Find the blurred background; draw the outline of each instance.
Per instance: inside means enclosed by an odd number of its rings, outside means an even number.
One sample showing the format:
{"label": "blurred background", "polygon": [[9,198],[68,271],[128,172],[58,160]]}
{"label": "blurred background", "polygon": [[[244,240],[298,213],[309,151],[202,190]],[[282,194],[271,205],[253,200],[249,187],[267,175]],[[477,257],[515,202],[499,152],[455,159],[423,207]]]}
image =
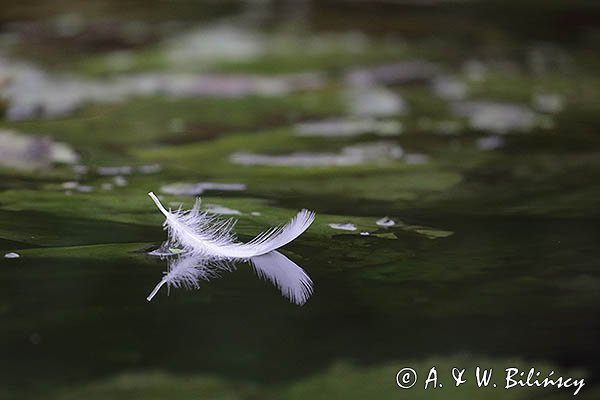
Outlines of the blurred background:
{"label": "blurred background", "polygon": [[[452,367],[505,369],[514,366],[588,377],[579,397],[598,398],[600,312],[599,230],[600,206],[600,2],[579,0],[217,1],[23,1],[0,4],[0,398],[5,399],[355,399],[569,398],[570,389],[477,389],[474,384],[450,388]],[[163,275],[165,261],[146,255],[163,241],[162,220],[146,193],[157,191],[166,205],[190,207],[199,194],[206,210],[240,219],[235,229],[242,241],[306,208],[318,212],[312,228],[282,251],[312,277],[316,291],[304,306],[293,305],[245,264],[196,290],[164,290],[150,304],[144,299]],[[396,371],[408,366],[424,372],[434,365],[449,384],[439,391],[400,390],[395,383]]]}

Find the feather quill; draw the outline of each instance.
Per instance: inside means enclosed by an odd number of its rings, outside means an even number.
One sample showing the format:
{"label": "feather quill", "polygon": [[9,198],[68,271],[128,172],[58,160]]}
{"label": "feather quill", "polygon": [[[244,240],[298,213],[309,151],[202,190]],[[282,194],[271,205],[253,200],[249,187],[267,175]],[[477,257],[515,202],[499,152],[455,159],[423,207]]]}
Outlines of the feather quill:
{"label": "feather quill", "polygon": [[223,220],[211,214],[200,210],[200,199],[198,198],[193,208],[188,211],[179,209],[175,211],[165,209],[155,194],[151,191],[149,195],[165,218],[164,227],[169,233],[169,247],[175,248],[180,247],[190,254],[211,259],[245,259],[266,254],[283,246],[295,239],[308,229],[315,217],[314,212],[304,209],[299,212],[292,220],[285,225],[272,228],[260,234],[246,243],[238,242],[235,235],[231,232],[237,220],[232,219]]}

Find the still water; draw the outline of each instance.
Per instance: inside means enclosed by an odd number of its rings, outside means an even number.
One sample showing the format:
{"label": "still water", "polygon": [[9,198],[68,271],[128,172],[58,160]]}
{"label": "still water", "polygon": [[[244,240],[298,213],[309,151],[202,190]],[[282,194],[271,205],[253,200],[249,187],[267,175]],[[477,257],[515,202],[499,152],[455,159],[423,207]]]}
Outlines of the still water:
{"label": "still water", "polygon": [[[493,368],[501,387],[505,368],[514,367],[587,379],[578,397],[598,397],[600,282],[598,269],[600,152],[597,34],[584,16],[598,14],[597,6],[559,1],[552,7],[533,2],[456,5],[347,5],[347,19],[333,3],[291,2],[200,7],[184,1],[141,8],[108,2],[97,8],[67,1],[54,11],[39,1],[3,11],[1,74],[6,77],[5,102],[1,103],[0,256],[15,251],[19,258],[0,257],[0,397],[8,399],[110,399],[483,398],[569,398],[573,389],[477,388],[472,375],[476,367]],[[207,270],[195,290],[162,287],[149,303],[146,298],[160,281],[170,261],[150,255],[166,239],[161,217],[146,194],[153,189],[168,206],[189,208],[200,194],[205,208],[239,219],[234,231],[245,241],[271,226],[287,222],[302,207],[318,214],[311,228],[265,264],[240,263]],[[412,389],[400,390],[394,377],[405,366],[417,370],[420,380]],[[423,385],[431,366],[437,366],[444,388],[424,390]],[[470,382],[455,389],[450,370],[464,367]],[[541,23],[535,30],[523,22],[522,15],[536,11]],[[41,134],[51,138],[35,154],[26,150]],[[297,278],[301,267],[314,285],[312,292]],[[560,31],[553,23],[571,16]]]}

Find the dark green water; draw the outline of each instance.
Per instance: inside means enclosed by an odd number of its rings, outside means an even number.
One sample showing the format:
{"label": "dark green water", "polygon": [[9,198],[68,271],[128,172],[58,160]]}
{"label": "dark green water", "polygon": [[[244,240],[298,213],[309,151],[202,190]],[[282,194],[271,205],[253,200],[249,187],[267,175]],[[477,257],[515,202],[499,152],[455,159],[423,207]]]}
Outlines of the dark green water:
{"label": "dark green water", "polygon": [[[65,165],[35,171],[3,167],[0,171],[0,253],[18,252],[20,259],[0,258],[0,397],[8,399],[109,399],[450,398],[570,398],[572,389],[477,389],[472,382],[454,389],[449,372],[453,367],[503,369],[514,365],[587,378],[579,398],[598,398],[600,311],[599,241],[600,237],[600,171],[598,31],[587,19],[599,9],[585,2],[529,2],[485,7],[477,1],[474,5],[396,6],[353,5],[344,19],[332,3],[310,6],[303,18],[290,18],[285,3],[267,9],[267,37],[299,32],[362,30],[370,34],[367,49],[336,47],[317,53],[282,53],[272,48],[248,60],[185,65],[183,70],[273,74],[280,72],[322,70],[328,77],[324,85],[279,96],[250,95],[239,98],[138,96],[114,102],[87,102],[61,118],[1,119],[0,127],[26,133],[48,135],[73,147],[91,171],[80,175]],[[258,279],[247,263],[196,290],[161,291],[151,303],[144,298],[161,278],[167,262],[145,254],[165,240],[161,216],[145,193],[172,182],[241,182],[248,187],[241,192],[209,191],[202,195],[204,204],[217,204],[241,211],[236,231],[243,240],[290,218],[302,207],[318,213],[312,228],[281,251],[311,275],[315,293],[302,308],[290,303],[269,283]],[[443,73],[467,82],[467,100],[510,103],[532,108],[532,95],[556,93],[564,104],[558,112],[538,112],[541,123],[500,133],[475,126],[466,117],[453,115],[451,101],[437,97],[428,80],[387,85],[388,91],[403,98],[409,109],[383,118],[403,124],[403,134],[381,138],[374,133],[338,138],[295,136],[294,123],[347,115],[348,90],[342,74],[352,67],[416,60],[435,61]],[[21,43],[7,47],[6,60],[32,60],[45,71],[71,72],[91,79],[114,76],[105,55],[127,47],[133,60],[125,72],[182,70],[160,58],[165,50],[155,38],[134,46],[115,39],[108,48],[94,48],[94,35],[57,39],[52,33],[35,35],[14,22],[30,16],[42,33],[48,12],[42,4],[33,3],[2,14],[3,32],[19,32]],[[354,165],[312,167],[235,165],[229,157],[240,152],[268,155],[323,152],[338,154],[344,147],[384,140],[386,148],[401,146],[407,154],[426,154],[424,164],[385,158],[387,153]],[[127,174],[125,186],[95,172],[98,166],[156,164],[161,172]],[[409,365],[419,371],[419,385],[403,392],[394,382],[396,372]],[[423,378],[434,364],[441,370],[445,389],[422,391]],[[114,17],[119,7],[108,2],[102,10],[66,3],[66,11]],[[161,18],[183,20],[172,36],[192,25],[182,1]],[[485,80],[469,80],[463,62],[476,58],[486,67]],[[197,12],[203,21],[245,9],[235,4]],[[133,5],[120,19],[162,19]],[[540,29],[524,26],[523,13],[540,9]],[[93,192],[70,192],[61,185],[68,180],[93,187]],[[453,121],[459,128],[449,134],[436,132],[435,121]],[[164,195],[162,199],[191,206],[193,197]],[[479,140],[499,137],[502,144],[486,151]],[[333,230],[329,223],[354,223],[358,231]],[[386,229],[374,223],[386,215],[399,223]],[[34,55],[41,45],[51,54],[46,58]],[[534,61],[542,53],[544,68]],[[552,25],[563,20],[564,30]]]}

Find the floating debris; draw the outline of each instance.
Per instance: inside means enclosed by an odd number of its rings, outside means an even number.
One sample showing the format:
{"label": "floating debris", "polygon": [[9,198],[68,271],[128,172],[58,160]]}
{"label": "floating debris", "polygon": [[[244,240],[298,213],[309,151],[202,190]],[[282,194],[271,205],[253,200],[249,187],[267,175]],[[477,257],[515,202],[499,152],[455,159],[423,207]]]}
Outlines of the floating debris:
{"label": "floating debris", "polygon": [[54,142],[50,137],[23,134],[13,130],[0,129],[0,166],[24,170],[28,170],[45,169],[50,167],[52,163],[56,163],[69,164],[77,162],[79,157],[72,149],[65,144]]}
{"label": "floating debris", "polygon": [[404,156],[404,162],[407,164],[425,164],[429,162],[431,158],[427,155],[418,153],[409,153]]}
{"label": "floating debris", "polygon": [[52,162],[63,164],[73,164],[79,162],[79,155],[68,145],[64,143],[57,142],[53,142],[51,149],[51,158]]}
{"label": "floating debris", "polygon": [[372,118],[365,118],[361,119],[353,118],[338,118],[336,119],[329,119],[318,121],[300,123],[295,125],[294,128],[298,136],[342,137],[355,136],[370,133],[382,136],[392,136],[400,134],[403,128],[401,122],[393,120],[379,120]]}
{"label": "floating debris", "polygon": [[263,214],[260,212],[254,211],[250,213],[252,216],[260,216]]}
{"label": "floating debris", "polygon": [[79,192],[84,193],[88,193],[93,191],[94,190],[93,186],[85,185],[80,185],[75,189]]}
{"label": "floating debris", "polygon": [[178,248],[168,247],[164,242],[160,247],[149,252],[148,253],[149,255],[161,257],[162,258],[171,256],[176,255],[184,254],[186,252],[183,250]]}
{"label": "floating debris", "polygon": [[438,134],[447,135],[454,135],[460,133],[464,127],[463,123],[459,121],[447,120],[443,120],[436,123],[433,128],[434,133]]}
{"label": "floating debris", "polygon": [[477,139],[476,144],[479,149],[485,151],[494,150],[503,146],[504,144],[504,139],[499,136],[496,135],[484,137]]}
{"label": "floating debris", "polygon": [[361,86],[350,89],[346,94],[346,101],[348,109],[351,114],[358,115],[391,116],[401,114],[407,110],[407,106],[404,100],[399,95],[384,87],[370,86]]}
{"label": "floating debris", "polygon": [[194,184],[176,183],[163,186],[159,189],[163,193],[172,195],[189,196],[196,196],[201,194],[208,190],[219,191],[241,191],[246,190],[246,185],[238,183],[225,183],[203,182]]}
{"label": "floating debris", "polygon": [[396,144],[384,142],[376,142],[378,143],[363,144],[344,147],[339,154],[331,153],[315,153],[301,152],[284,155],[269,155],[249,153],[235,153],[230,156],[231,162],[242,165],[285,166],[299,166],[304,167],[323,166],[346,166],[359,165],[372,162],[385,162],[400,159],[404,153],[402,148]]}
{"label": "floating debris", "polygon": [[537,114],[530,109],[521,105],[509,103],[501,103],[489,101],[472,101],[468,102],[459,102],[453,104],[453,110],[457,115],[469,118],[469,123],[472,128],[499,134],[504,134],[513,131],[529,131],[539,125],[539,119]]}
{"label": "floating debris", "polygon": [[58,79],[54,82],[50,82],[46,74],[40,69],[29,64],[19,63],[10,63],[4,58],[0,57],[0,81],[6,82],[3,86],[3,92],[7,105],[5,114],[8,120],[21,120],[39,116],[50,115],[59,117],[67,115],[73,108],[73,102],[78,102],[68,84],[61,87],[62,79]]}
{"label": "floating debris", "polygon": [[176,37],[172,40],[167,42],[167,56],[174,65],[190,62],[211,63],[229,61],[239,61],[250,60],[265,54],[269,45],[268,38],[258,32],[225,24],[204,27]]}
{"label": "floating debris", "polygon": [[398,239],[398,238],[395,234],[390,232],[385,232],[387,233],[377,233],[370,235],[378,238],[389,239]]}
{"label": "floating debris", "polygon": [[334,229],[339,230],[352,231],[356,231],[357,229],[355,225],[350,223],[330,223],[327,225]]}
{"label": "floating debris", "polygon": [[376,221],[376,225],[384,227],[390,227],[396,225],[396,222],[392,219],[386,216]]}
{"label": "floating debris", "polygon": [[137,167],[137,169],[140,173],[145,174],[150,174],[159,173],[162,169],[160,165],[158,164],[149,164],[147,165],[142,165]]}
{"label": "floating debris", "polygon": [[467,60],[463,65],[463,72],[467,79],[474,82],[480,82],[484,81],[487,77],[489,68],[485,64],[480,61],[476,60]]}
{"label": "floating debris", "polygon": [[128,85],[132,90],[127,95],[137,94],[142,95],[165,94],[175,97],[201,97],[205,96],[233,98],[252,95],[273,96],[282,96],[298,90],[312,89],[324,85],[324,75],[309,72],[294,74],[274,76],[246,75],[234,75],[204,74],[200,75],[188,74],[149,74],[133,76],[128,78],[122,78],[122,84]]}
{"label": "floating debris", "polygon": [[79,182],[73,181],[70,181],[62,183],[61,187],[64,189],[75,189],[79,186]]}
{"label": "floating debris", "polygon": [[105,166],[103,167],[97,167],[96,172],[100,175],[105,176],[128,175],[132,173],[134,169],[130,166]]}
{"label": "floating debris", "polygon": [[206,204],[205,207],[207,211],[214,214],[227,215],[241,215],[242,213],[238,210],[233,209],[219,205],[215,204]]}
{"label": "floating debris", "polygon": [[79,182],[75,181],[69,181],[62,183],[61,188],[66,190],[64,194],[71,195],[73,190],[78,191],[76,192],[87,193],[91,192],[94,190],[93,186],[87,185],[83,185]]}
{"label": "floating debris", "polygon": [[424,61],[417,60],[392,64],[382,65],[378,66],[352,69],[347,73],[345,79],[350,83],[354,85],[377,84],[398,84],[427,81],[433,78],[437,69],[434,64]]}
{"label": "floating debris", "polygon": [[401,221],[396,221],[396,227],[402,230],[419,234],[424,236],[430,239],[434,239],[447,237],[452,235],[455,233],[453,232],[424,226],[407,224]]}
{"label": "floating debris", "polygon": [[431,228],[415,226],[410,226],[411,229],[415,232],[425,236],[430,239],[435,239],[448,237],[454,234],[454,232]]}
{"label": "floating debris", "polygon": [[74,172],[77,174],[87,174],[90,168],[84,165],[74,165],[72,168],[73,172]]}
{"label": "floating debris", "polygon": [[447,100],[453,100],[451,101],[461,100],[465,98],[467,93],[467,85],[459,79],[448,76],[441,76],[436,78],[432,81],[431,86],[433,91],[437,96]]}
{"label": "floating debris", "polygon": [[369,236],[370,234],[371,233],[367,231],[364,231],[360,232],[360,235],[363,236]]}
{"label": "floating debris", "polygon": [[127,179],[122,176],[118,175],[113,178],[113,181],[116,186],[121,187],[127,186],[128,182]]}
{"label": "floating debris", "polygon": [[143,174],[152,174],[157,173],[161,171],[161,166],[158,164],[150,164],[146,165],[142,165],[135,167],[124,165],[126,166],[103,166],[96,168],[96,172],[100,175],[107,176],[130,175],[136,171]]}
{"label": "floating debris", "polygon": [[14,252],[4,253],[4,258],[12,259],[14,258],[18,258],[21,256],[18,253]]}
{"label": "floating debris", "polygon": [[554,93],[545,93],[543,94],[538,94],[533,97],[533,104],[534,108],[542,112],[552,114],[561,112],[564,108],[564,100],[562,96],[558,94]]}
{"label": "floating debris", "polygon": [[252,95],[275,96],[286,95],[294,91],[310,89],[322,86],[326,81],[322,74],[313,72],[273,76],[249,75],[190,74],[163,72],[122,75],[106,80],[94,80],[68,75],[54,76],[30,64],[10,64],[0,58],[0,82],[6,82],[3,91],[7,103],[6,118],[11,121],[38,118],[50,118],[65,117],[84,104],[92,102],[107,103],[120,102],[134,96],[168,95],[174,97],[240,97]]}

